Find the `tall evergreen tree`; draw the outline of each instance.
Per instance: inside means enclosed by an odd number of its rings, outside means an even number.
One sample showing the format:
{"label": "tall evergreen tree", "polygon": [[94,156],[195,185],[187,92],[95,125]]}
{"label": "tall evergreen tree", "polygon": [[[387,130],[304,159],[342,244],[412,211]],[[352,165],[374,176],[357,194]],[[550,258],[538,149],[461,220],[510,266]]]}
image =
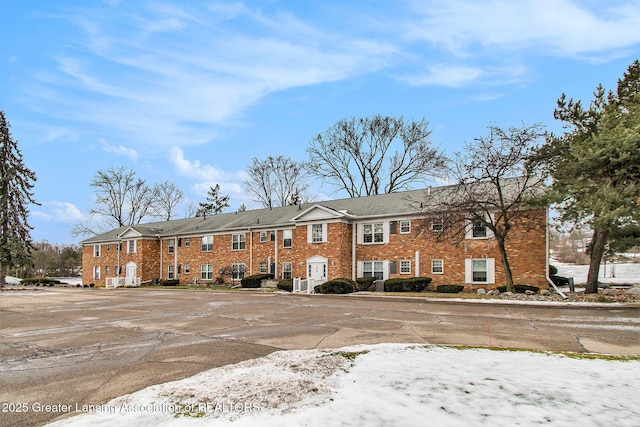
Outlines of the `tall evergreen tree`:
{"label": "tall evergreen tree", "polygon": [[553,181],[551,197],[559,204],[563,221],[588,224],[594,231],[590,249],[590,263],[586,287],[586,293],[597,293],[600,264],[608,242],[626,228],[637,224],[640,219],[640,63],[637,59],[618,82],[616,91],[607,91],[599,84],[588,109],[579,101],[567,100],[564,94],[559,98],[553,117],[567,124],[565,133],[560,136],[550,135],[548,144],[543,148],[542,156],[546,158]]}
{"label": "tall evergreen tree", "polygon": [[29,213],[28,204],[36,204],[32,191],[36,177],[35,173],[26,167],[23,162],[23,158],[16,141],[12,140],[9,123],[5,119],[4,112],[0,110],[0,287],[5,285],[5,277],[9,268],[13,266],[31,263],[31,252],[33,248],[30,235],[31,228],[28,224],[27,219]]}
{"label": "tall evergreen tree", "polygon": [[207,197],[206,202],[199,203],[199,207],[195,215],[197,217],[206,217],[206,215],[216,215],[222,212],[223,209],[230,206],[229,201],[229,196],[227,195],[224,196],[220,195],[220,185],[216,183],[216,186],[210,188]]}

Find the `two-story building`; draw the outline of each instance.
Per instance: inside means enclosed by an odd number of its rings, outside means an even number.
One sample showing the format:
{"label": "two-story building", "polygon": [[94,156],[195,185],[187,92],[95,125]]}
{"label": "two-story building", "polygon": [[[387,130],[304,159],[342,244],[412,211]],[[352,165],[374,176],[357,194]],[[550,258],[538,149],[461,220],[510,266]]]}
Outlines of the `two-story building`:
{"label": "two-story building", "polygon": [[[317,283],[340,277],[353,278],[371,276],[381,279],[396,277],[429,276],[435,284],[464,284],[469,291],[481,287],[489,289],[505,284],[504,274],[496,241],[488,230],[469,224],[468,231],[452,239],[442,239],[443,227],[434,217],[419,207],[421,199],[444,197],[447,187],[311,203],[270,209],[262,209],[121,227],[83,241],[83,282],[104,285],[145,285],[158,280],[177,279],[181,284],[212,283],[222,276],[227,281],[238,281],[245,276],[260,273],[273,273],[278,279],[305,278]],[[547,288],[547,209],[527,211],[527,227],[516,225],[509,234],[507,249],[514,282]]]}

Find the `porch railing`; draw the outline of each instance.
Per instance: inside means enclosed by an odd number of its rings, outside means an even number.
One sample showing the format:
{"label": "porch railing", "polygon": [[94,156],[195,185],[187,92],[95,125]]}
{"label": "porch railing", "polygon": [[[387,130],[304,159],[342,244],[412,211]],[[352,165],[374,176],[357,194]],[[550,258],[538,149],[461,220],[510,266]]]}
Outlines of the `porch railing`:
{"label": "porch railing", "polygon": [[141,283],[141,277],[111,277],[106,279],[106,288],[113,288],[122,287],[126,286],[139,287]]}
{"label": "porch railing", "polygon": [[293,278],[293,292],[297,292],[314,293],[314,288],[317,284],[315,280],[307,278]]}

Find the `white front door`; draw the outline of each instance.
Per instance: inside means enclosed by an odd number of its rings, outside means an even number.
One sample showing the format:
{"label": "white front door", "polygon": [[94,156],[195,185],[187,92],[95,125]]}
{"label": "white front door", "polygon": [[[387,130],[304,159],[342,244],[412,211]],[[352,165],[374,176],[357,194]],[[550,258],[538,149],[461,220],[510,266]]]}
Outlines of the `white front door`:
{"label": "white front door", "polygon": [[130,262],[126,264],[126,268],[125,285],[136,285],[137,267],[136,263]]}
{"label": "white front door", "polygon": [[308,272],[308,276],[307,274],[308,279],[313,280],[313,286],[323,283],[327,281],[327,261],[316,261],[314,262],[308,262],[307,266]]}

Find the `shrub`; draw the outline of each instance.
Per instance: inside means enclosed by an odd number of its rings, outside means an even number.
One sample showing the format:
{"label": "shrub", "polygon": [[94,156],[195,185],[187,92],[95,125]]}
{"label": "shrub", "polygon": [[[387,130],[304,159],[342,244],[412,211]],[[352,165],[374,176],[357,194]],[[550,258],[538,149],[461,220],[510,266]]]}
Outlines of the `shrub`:
{"label": "shrub", "polygon": [[436,289],[436,292],[441,293],[457,293],[461,292],[464,288],[464,286],[462,285],[448,284],[444,284],[442,285],[438,285]]}
{"label": "shrub", "polygon": [[160,282],[160,285],[163,286],[176,286],[179,284],[179,280],[177,279],[172,279],[170,280],[165,280]]}
{"label": "shrub", "polygon": [[[516,294],[517,293],[524,293],[528,290],[533,292],[536,293],[539,291],[539,287],[532,286],[528,285],[519,284],[514,286]],[[508,291],[506,286],[501,286],[497,288],[501,293]]]}
{"label": "shrub", "polygon": [[395,278],[386,280],[384,284],[384,292],[420,292],[425,288],[431,283],[432,279],[428,277],[414,277],[412,278]]}
{"label": "shrub", "polygon": [[280,280],[277,285],[277,288],[285,291],[292,292],[293,290],[293,279],[287,279],[283,280]]}
{"label": "shrub", "polygon": [[255,274],[257,275],[247,276],[241,280],[241,286],[244,288],[260,288],[263,280],[275,278],[273,274]]}
{"label": "shrub", "polygon": [[558,271],[557,267],[556,267],[553,265],[549,265],[549,272],[550,276],[553,276],[557,275]]}
{"label": "shrub", "polygon": [[362,277],[356,278],[356,291],[366,291],[373,285],[375,281],[375,277],[368,276],[366,277]]}
{"label": "shrub", "polygon": [[353,293],[355,289],[356,283],[352,280],[345,278],[337,278],[314,287],[314,291],[317,293],[326,294],[342,294]]}

